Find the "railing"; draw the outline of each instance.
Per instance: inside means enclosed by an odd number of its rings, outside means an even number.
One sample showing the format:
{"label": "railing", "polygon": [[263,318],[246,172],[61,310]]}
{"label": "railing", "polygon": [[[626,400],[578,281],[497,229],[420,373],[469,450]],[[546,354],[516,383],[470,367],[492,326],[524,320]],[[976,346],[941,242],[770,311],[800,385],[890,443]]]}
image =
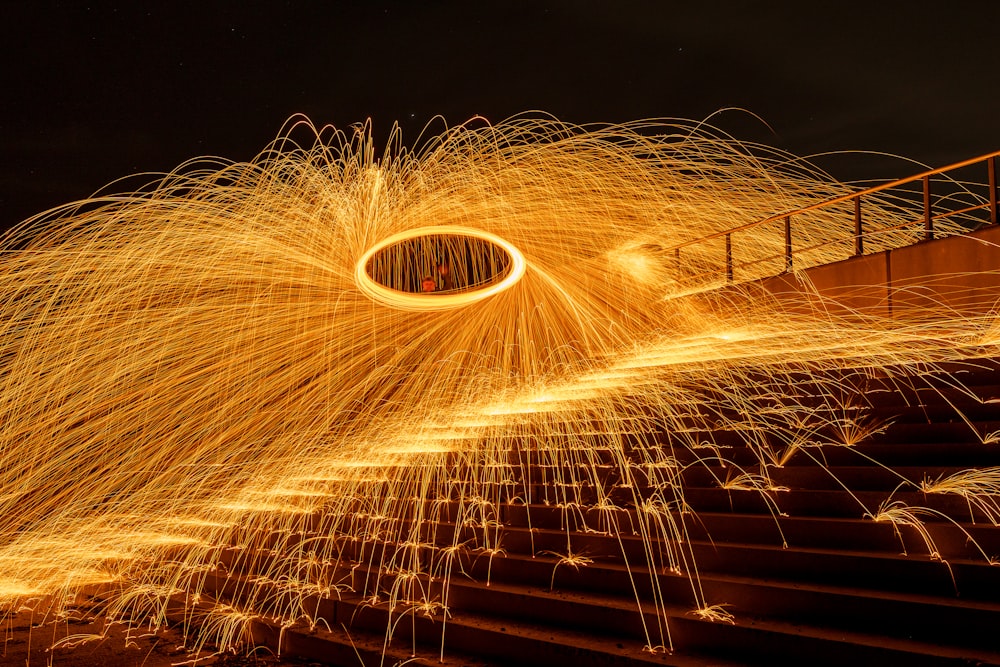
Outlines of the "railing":
{"label": "railing", "polygon": [[[889,234],[922,224],[922,233],[917,241],[933,240],[937,232],[934,223],[950,219],[969,219],[985,213],[985,218],[976,225],[967,223],[963,231],[969,231],[978,226],[999,224],[998,207],[1000,203],[998,188],[998,172],[1000,160],[1000,150],[992,153],[888,183],[840,196],[803,208],[783,213],[730,229],[671,246],[679,270],[682,249],[725,238],[725,278],[727,283],[733,283],[736,269],[745,269],[768,262],[783,261],[784,269],[768,275],[776,275],[793,270],[796,255],[817,251],[824,247],[853,239],[853,257],[865,255],[865,242],[878,236],[884,239]],[[976,196],[976,203],[942,211],[935,211],[931,191],[932,177],[983,164],[987,170],[986,196]],[[802,215],[826,211],[847,204],[853,204],[853,234],[825,240],[793,250],[793,219]],[[918,194],[913,190],[905,190],[906,186],[919,182],[922,199],[922,216],[916,220],[910,219],[898,224],[874,228],[866,227],[862,212],[862,201],[877,194],[902,190],[901,199]],[[754,230],[779,221],[783,222],[783,253],[773,254],[734,264],[733,253],[733,237],[737,234]],[[718,276],[719,265],[712,262],[716,268],[685,278],[695,282],[713,273]],[[962,199],[953,196],[954,191],[938,203],[953,203]],[[943,235],[955,235],[954,226],[950,231],[946,229]],[[953,178],[946,178],[943,182],[957,184]],[[965,186],[960,191],[970,193]],[[755,274],[752,278],[767,277]]]}

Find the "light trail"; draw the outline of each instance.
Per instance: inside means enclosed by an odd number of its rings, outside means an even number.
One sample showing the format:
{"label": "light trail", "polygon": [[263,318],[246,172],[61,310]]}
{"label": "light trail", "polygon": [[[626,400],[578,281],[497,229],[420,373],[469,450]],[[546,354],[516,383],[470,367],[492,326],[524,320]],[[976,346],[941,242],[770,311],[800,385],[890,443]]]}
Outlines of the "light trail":
{"label": "light trail", "polygon": [[[419,311],[430,311],[450,309],[474,303],[500,293],[514,285],[521,279],[526,270],[525,259],[518,249],[500,237],[473,228],[454,226],[437,226],[409,230],[391,236],[377,243],[361,256],[356,266],[355,279],[358,289],[379,303],[402,310]],[[373,259],[382,251],[405,242],[433,236],[452,238],[466,237],[491,244],[503,250],[509,263],[500,279],[475,288],[456,290],[446,293],[413,293],[391,288],[369,274],[369,267]]]}
{"label": "light trail", "polygon": [[[773,490],[766,472],[798,451],[864,428],[864,411],[843,402],[839,373],[889,369],[997,353],[996,321],[931,313],[912,321],[829,314],[815,293],[810,308],[707,291],[720,282],[686,283],[684,277],[722,268],[723,256],[711,247],[686,251],[679,264],[666,248],[850,191],[797,159],[683,122],[580,127],[521,117],[496,126],[472,123],[448,130],[415,152],[395,148],[378,160],[364,127],[349,135],[300,121],[251,163],[191,162],[137,192],[103,195],[36,216],[5,238],[0,252],[0,603],[13,610],[30,596],[52,595],[54,615],[81,590],[104,585],[109,619],[163,625],[169,599],[202,600],[208,572],[219,566],[254,575],[237,585],[238,606],[200,607],[191,645],[236,645],[249,618],[315,621],[303,602],[318,590],[336,596],[341,571],[362,565],[374,574],[354,584],[358,593],[400,608],[440,608],[459,548],[497,557],[504,539],[496,508],[513,500],[599,509],[605,523],[593,529],[617,531],[616,503],[639,509],[650,569],[685,573],[708,614],[683,528],[670,513],[685,507],[674,448],[705,452],[704,461],[718,461],[713,429],[736,431],[761,459],[760,471],[732,478]],[[797,260],[797,269],[842,258],[849,248],[826,242],[851,231],[851,218],[820,212],[795,227],[803,245],[823,248]],[[551,499],[517,480],[517,454],[529,456],[561,489]],[[764,228],[740,244],[740,262],[780,254],[781,237]],[[890,227],[914,217],[912,209],[871,198],[865,215]],[[419,293],[416,281],[446,262],[456,277],[435,277],[435,293]],[[671,645],[666,622],[646,630],[650,647]],[[809,371],[811,409],[804,411],[795,389]],[[456,525],[451,546],[432,550],[433,534]],[[606,465],[619,468],[618,496],[601,480]],[[901,231],[871,242],[872,250],[909,240]],[[974,488],[955,479],[948,489],[977,503]],[[963,220],[942,220],[940,231],[961,231]],[[309,144],[295,145],[291,132],[309,134]],[[975,489],[994,489],[989,480],[975,479]],[[568,545],[565,563],[582,563]],[[437,599],[428,579],[446,587]]]}

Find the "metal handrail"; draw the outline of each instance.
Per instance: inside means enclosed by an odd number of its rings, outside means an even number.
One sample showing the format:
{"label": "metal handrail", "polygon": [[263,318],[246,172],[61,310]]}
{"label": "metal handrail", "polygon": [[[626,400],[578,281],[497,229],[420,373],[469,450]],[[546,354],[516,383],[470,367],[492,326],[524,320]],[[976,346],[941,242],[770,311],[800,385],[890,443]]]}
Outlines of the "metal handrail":
{"label": "metal handrail", "polygon": [[[861,199],[866,196],[920,181],[922,185],[924,215],[920,219],[880,229],[873,233],[884,233],[897,230],[924,222],[924,241],[934,238],[933,221],[989,208],[990,224],[999,224],[1000,193],[998,189],[998,163],[1000,159],[1000,150],[984,155],[920,173],[909,177],[839,196],[798,209],[773,215],[766,218],[670,246],[664,249],[673,251],[678,258],[682,248],[725,237],[726,243],[726,282],[733,282],[732,235],[784,219],[785,245],[785,273],[792,270],[793,250],[791,240],[791,217],[854,201],[855,243],[854,256],[864,255],[864,240],[866,233],[863,228],[861,212]],[[988,202],[934,215],[931,209],[930,184],[932,176],[952,171],[983,162],[987,164],[988,178]],[[799,254],[834,243],[842,243],[846,238],[828,241],[798,250]],[[779,259],[782,255],[775,255],[740,264],[741,268],[770,260]]]}

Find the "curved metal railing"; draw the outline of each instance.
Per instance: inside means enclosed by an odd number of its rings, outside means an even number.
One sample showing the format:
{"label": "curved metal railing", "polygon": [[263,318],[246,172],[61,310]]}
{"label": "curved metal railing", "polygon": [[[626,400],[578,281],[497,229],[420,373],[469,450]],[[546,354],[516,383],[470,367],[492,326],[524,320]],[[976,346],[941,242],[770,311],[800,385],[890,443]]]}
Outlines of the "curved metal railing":
{"label": "curved metal railing", "polygon": [[[998,173],[1000,161],[1000,150],[991,153],[894,181],[836,197],[799,209],[778,214],[743,225],[671,246],[665,249],[673,251],[679,268],[682,249],[725,238],[725,281],[731,284],[737,269],[745,270],[768,262],[783,261],[783,270],[768,275],[777,275],[793,271],[796,256],[816,251],[827,246],[853,240],[853,257],[865,255],[865,239],[923,224],[923,232],[919,241],[933,240],[936,234],[935,223],[941,220],[973,215],[980,211],[986,212],[982,225],[999,223],[1000,192],[998,192]],[[983,164],[987,170],[987,193],[982,202],[941,211],[934,211],[931,191],[932,177]],[[923,204],[923,216],[918,219],[881,227],[866,227],[862,212],[862,202],[866,197],[893,190],[900,190],[919,181]],[[831,209],[853,202],[853,235],[823,241],[793,250],[793,219],[804,214]],[[783,220],[784,252],[739,263],[733,262],[733,235],[751,230]],[[717,267],[705,272],[687,276],[685,281],[697,282],[719,272]],[[949,196],[938,203],[953,201]],[[914,195],[914,190],[903,190],[907,194]],[[768,277],[754,274],[753,278]],[[945,235],[955,235],[954,230]]]}

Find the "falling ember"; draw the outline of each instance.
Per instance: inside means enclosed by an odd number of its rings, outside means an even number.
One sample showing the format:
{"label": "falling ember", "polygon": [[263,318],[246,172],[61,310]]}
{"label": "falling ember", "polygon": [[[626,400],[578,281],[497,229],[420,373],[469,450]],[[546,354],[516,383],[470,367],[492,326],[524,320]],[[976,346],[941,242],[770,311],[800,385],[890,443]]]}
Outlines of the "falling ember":
{"label": "falling ember", "polygon": [[[192,643],[231,647],[246,639],[240,629],[257,616],[289,624],[308,614],[301,600],[348,589],[336,578],[351,572],[353,593],[380,603],[440,611],[457,553],[466,548],[500,559],[504,534],[497,507],[512,502],[591,507],[607,522],[615,503],[641,510],[649,571],[683,572],[703,615],[732,623],[729,611],[704,599],[683,524],[672,522],[669,509],[687,507],[670,447],[722,458],[710,432],[721,424],[751,447],[762,462],[760,472],[733,470],[731,489],[765,495],[781,489],[765,475],[794,451],[864,428],[862,411],[840,401],[837,372],[959,359],[998,352],[995,319],[928,315],[913,321],[794,307],[733,287],[721,294],[725,264],[719,247],[672,248],[852,191],[798,160],[764,147],[742,145],[699,124],[666,123],[581,127],[517,117],[500,125],[459,125],[412,152],[397,148],[378,159],[364,127],[349,136],[300,121],[251,163],[192,162],[136,192],[106,194],[35,216],[4,238],[0,251],[0,603],[8,612],[32,594],[70,601],[80,589],[115,582],[103,605],[110,617],[132,623],[163,623],[167,602],[205,609],[207,573],[224,560],[229,571],[255,574],[232,584],[233,598],[200,615],[184,613]],[[796,228],[800,268],[843,259],[854,221],[820,211]],[[872,196],[865,213],[893,231],[869,242],[874,251],[910,242],[914,207]],[[552,500],[516,475],[520,456],[551,463],[563,496]],[[738,249],[742,263],[769,262],[781,245],[769,229],[748,232]],[[805,415],[779,381],[797,382],[806,370],[819,407]],[[655,600],[660,625],[645,628],[649,646],[670,646],[663,599]],[[601,484],[600,466],[618,467],[617,500]],[[963,232],[969,223],[959,217],[938,221],[939,233]],[[568,549],[560,564],[585,568],[591,559]],[[453,543],[441,549],[427,538],[452,526]],[[946,479],[974,506],[972,486]],[[641,436],[665,432],[669,448]],[[297,147],[289,137],[304,131],[310,142]],[[443,597],[422,581],[445,582]],[[295,540],[312,532],[308,552]],[[593,530],[619,531],[612,520]],[[823,298],[803,287],[813,306]],[[262,593],[266,581],[282,594]]]}

